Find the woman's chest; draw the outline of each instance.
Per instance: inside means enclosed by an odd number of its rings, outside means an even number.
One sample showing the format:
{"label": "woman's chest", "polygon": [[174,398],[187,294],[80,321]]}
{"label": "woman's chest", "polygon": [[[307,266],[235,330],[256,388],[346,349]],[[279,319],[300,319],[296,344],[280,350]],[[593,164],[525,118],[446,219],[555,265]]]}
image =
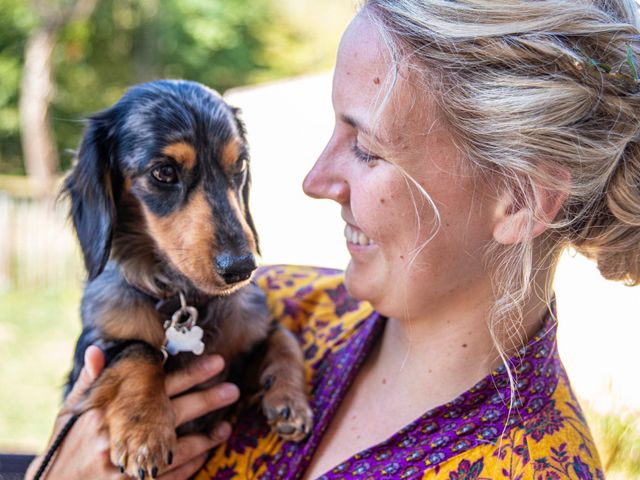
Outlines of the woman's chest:
{"label": "woman's chest", "polygon": [[403,389],[391,389],[387,382],[368,372],[365,366],[345,395],[319,442],[303,478],[307,480],[316,479],[360,453],[387,440],[425,411],[400,393]]}

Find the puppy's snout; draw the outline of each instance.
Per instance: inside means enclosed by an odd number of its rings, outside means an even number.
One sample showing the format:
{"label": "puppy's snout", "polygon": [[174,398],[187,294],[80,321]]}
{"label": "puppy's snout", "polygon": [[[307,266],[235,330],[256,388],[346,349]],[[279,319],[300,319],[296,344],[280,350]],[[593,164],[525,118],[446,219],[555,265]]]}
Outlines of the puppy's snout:
{"label": "puppy's snout", "polygon": [[256,259],[252,253],[238,256],[223,254],[216,256],[214,262],[215,268],[217,272],[224,280],[229,285],[248,279],[257,267]]}

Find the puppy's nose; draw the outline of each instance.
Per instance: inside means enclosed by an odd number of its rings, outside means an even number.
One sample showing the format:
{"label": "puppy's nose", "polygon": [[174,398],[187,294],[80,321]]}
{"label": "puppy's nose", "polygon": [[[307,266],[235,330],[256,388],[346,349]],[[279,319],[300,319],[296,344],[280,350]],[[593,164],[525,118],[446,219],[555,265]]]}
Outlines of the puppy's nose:
{"label": "puppy's nose", "polygon": [[216,271],[224,280],[229,285],[248,279],[257,267],[256,260],[253,254],[249,253],[244,255],[236,256],[226,254],[222,254],[215,257],[214,263]]}

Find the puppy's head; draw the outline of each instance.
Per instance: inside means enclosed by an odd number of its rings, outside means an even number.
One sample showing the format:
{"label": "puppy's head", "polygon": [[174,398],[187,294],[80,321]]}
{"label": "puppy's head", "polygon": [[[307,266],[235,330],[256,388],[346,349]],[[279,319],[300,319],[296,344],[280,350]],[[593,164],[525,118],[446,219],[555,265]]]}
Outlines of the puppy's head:
{"label": "puppy's head", "polygon": [[[132,87],[115,106],[91,116],[79,150],[77,164],[65,183],[65,189],[71,198],[73,220],[91,280],[101,272],[109,258],[112,240],[120,228],[142,228],[152,240],[157,252],[175,272],[185,277],[199,289],[210,294],[227,293],[248,282],[256,264],[255,256],[258,251],[258,239],[248,207],[249,184],[248,155],[244,128],[234,109],[227,105],[217,93],[197,83],[184,81],[156,81]],[[132,199],[138,204],[143,219],[138,226],[125,219],[119,205],[123,198]]]}

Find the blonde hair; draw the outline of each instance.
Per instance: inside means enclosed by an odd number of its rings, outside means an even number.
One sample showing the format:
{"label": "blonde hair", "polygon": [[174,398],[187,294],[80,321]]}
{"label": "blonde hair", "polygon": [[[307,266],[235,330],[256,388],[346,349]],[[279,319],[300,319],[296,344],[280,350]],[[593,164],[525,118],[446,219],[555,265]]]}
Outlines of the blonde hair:
{"label": "blonde hair", "polygon": [[[468,164],[510,189],[516,199],[534,213],[536,201],[534,186],[566,194],[560,214],[550,223],[543,239],[531,239],[507,248],[496,248],[490,252],[491,261],[498,265],[493,280],[497,298],[490,329],[503,328],[499,319],[523,317],[520,310],[528,297],[535,293],[550,301],[551,291],[532,292],[532,279],[538,265],[534,260],[534,242],[549,242],[548,254],[554,266],[563,247],[570,246],[596,261],[603,277],[633,285],[640,284],[640,92],[636,62],[639,57],[637,4],[632,0],[367,0],[363,8],[377,26],[397,65],[403,65],[420,74],[426,88],[436,92],[435,99],[451,125],[453,138]],[[571,180],[558,174],[567,171]]]}

